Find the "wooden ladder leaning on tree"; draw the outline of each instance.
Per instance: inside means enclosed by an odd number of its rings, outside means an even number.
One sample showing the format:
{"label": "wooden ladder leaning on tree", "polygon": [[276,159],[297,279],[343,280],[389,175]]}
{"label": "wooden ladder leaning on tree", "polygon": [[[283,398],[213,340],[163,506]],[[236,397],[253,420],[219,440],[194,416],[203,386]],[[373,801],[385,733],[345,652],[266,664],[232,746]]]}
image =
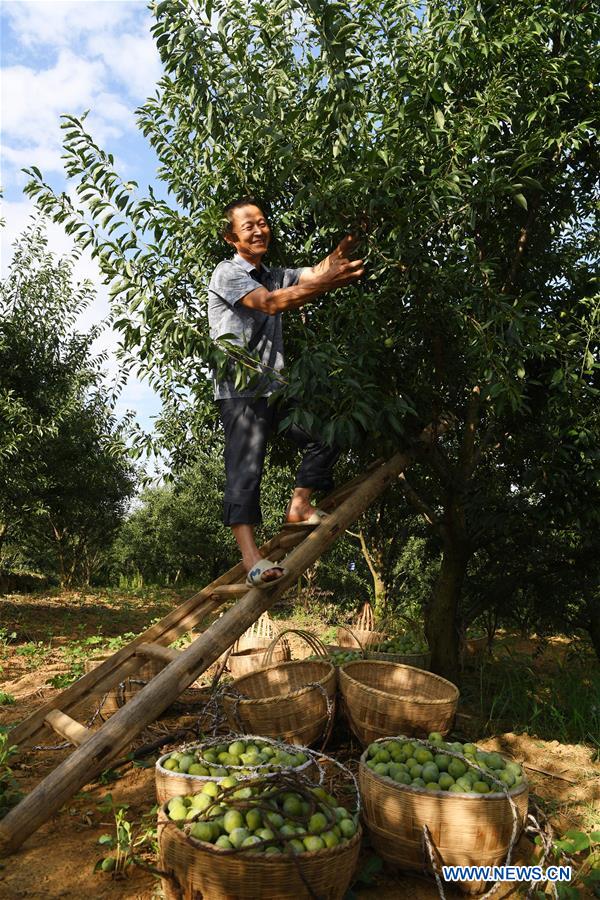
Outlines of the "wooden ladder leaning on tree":
{"label": "wooden ladder leaning on tree", "polygon": [[[157,719],[252,623],[280,597],[413,461],[415,451],[407,451],[373,464],[361,475],[332,492],[319,506],[331,514],[320,525],[304,528],[285,528],[261,548],[261,552],[274,561],[284,558],[288,574],[268,589],[248,588],[244,581],[245,573],[240,563],[185,602],[26,719],[10,732],[10,742],[21,746],[32,743],[51,729],[74,744],[76,749],[0,821],[0,854],[13,852],[73,795],[108,767],[146,726]],[[93,695],[102,695],[139,669],[148,659],[158,659],[168,664],[96,731],[89,730],[70,715]],[[167,646],[183,633],[207,621],[230,597],[240,597],[239,601],[207,627],[185,651],[176,651]],[[429,443],[434,433],[430,427],[421,434],[420,443]]]}

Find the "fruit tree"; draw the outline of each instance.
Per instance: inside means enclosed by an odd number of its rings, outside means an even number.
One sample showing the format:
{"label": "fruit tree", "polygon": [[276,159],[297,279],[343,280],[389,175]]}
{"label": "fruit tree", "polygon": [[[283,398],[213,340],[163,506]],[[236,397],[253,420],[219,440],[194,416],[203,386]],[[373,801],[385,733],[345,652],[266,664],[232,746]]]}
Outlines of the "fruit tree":
{"label": "fruit tree", "polygon": [[[28,193],[94,251],[109,282],[124,349],[172,402],[193,403],[200,418],[206,406],[206,363],[224,364],[229,348],[211,346],[204,311],[206,277],[225,253],[219,234],[222,206],[234,197],[257,193],[263,200],[279,240],[270,261],[307,262],[323,257],[346,230],[358,230],[369,273],[360,285],[323,298],[287,321],[287,395],[310,402],[298,416],[354,451],[356,461],[403,443],[429,423],[453,416],[454,426],[424,451],[403,485],[407,499],[428,520],[438,542],[442,562],[429,607],[427,626],[435,670],[455,678],[458,665],[456,631],[462,589],[472,557],[482,545],[493,548],[494,531],[517,502],[556,520],[556,527],[585,514],[592,530],[598,517],[597,378],[598,305],[594,253],[599,168],[597,49],[600,21],[590,2],[516,0],[512,4],[447,0],[414,3],[395,0],[164,0],[156,5],[154,33],[165,71],[156,93],[138,110],[139,126],[158,154],[164,199],[120,178],[111,157],[86,132],[83,119],[65,116],[66,170],[74,180],[73,197],[55,194],[33,168]],[[252,359],[240,360],[240,379],[252,374]]]}

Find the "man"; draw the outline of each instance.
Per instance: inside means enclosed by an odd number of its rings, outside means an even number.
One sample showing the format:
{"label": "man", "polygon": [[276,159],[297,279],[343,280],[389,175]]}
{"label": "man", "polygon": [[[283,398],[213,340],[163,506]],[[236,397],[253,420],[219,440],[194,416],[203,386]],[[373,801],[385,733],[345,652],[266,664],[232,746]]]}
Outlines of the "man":
{"label": "man", "polygon": [[[354,239],[348,235],[329,256],[312,268],[290,269],[265,267],[262,262],[270,243],[271,229],[259,203],[250,196],[229,204],[224,211],[226,222],[224,238],[237,251],[233,259],[221,262],[214,271],[209,286],[208,313],[211,336],[214,340],[229,334],[228,340],[253,354],[260,374],[258,386],[238,389],[232,380],[215,380],[215,395],[225,432],[226,486],[223,521],[231,527],[241,552],[249,586],[266,587],[287,574],[285,568],[261,557],[254,538],[254,525],[261,523],[260,486],[268,436],[273,433],[290,410],[281,403],[268,400],[281,386],[280,372],[284,366],[281,313],[299,308],[324,293],[355,282],[364,272],[362,260],[350,261],[347,256]],[[324,514],[311,505],[310,498],[315,490],[330,490],[333,484],[331,472],[339,452],[297,426],[290,426],[283,432],[305,452],[296,479],[296,486],[286,512],[286,522],[293,524],[304,523],[317,524]]]}

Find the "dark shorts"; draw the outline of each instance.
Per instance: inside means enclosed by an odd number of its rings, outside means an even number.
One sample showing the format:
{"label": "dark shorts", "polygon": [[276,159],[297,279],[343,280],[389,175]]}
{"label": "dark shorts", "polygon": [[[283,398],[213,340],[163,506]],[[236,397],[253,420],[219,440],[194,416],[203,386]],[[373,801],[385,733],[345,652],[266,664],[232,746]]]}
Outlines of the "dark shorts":
{"label": "dark shorts", "polygon": [[[289,414],[290,408],[278,402],[269,404],[266,398],[250,399],[249,398],[217,400],[225,433],[225,453],[226,487],[224,499],[224,521],[226,525],[243,524],[256,525],[262,521],[260,505],[260,487],[268,439],[277,432],[280,422]],[[327,492],[333,488],[332,469],[339,455],[340,450],[327,444],[297,425],[290,425],[281,433],[304,451],[302,461],[296,476],[296,486],[310,488]]]}

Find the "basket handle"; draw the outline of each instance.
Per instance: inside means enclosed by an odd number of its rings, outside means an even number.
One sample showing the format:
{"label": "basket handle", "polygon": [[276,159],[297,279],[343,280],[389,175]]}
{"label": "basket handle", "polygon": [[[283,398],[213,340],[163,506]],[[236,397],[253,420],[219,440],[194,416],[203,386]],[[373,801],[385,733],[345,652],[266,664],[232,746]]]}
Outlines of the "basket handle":
{"label": "basket handle", "polygon": [[363,606],[355,622],[355,627],[360,628],[363,630],[372,631],[374,630],[374,618],[372,606],[367,600]]}
{"label": "basket handle", "polygon": [[302,638],[309,646],[317,656],[321,656],[327,659],[327,652],[321,640],[315,635],[309,632],[292,628],[287,628],[280,632],[271,642],[264,654],[262,662],[266,666],[271,664],[274,650],[276,645],[281,638],[287,634],[295,634]]}
{"label": "basket handle", "polygon": [[246,636],[250,637],[271,638],[274,633],[273,622],[266,610],[252,624],[232,645],[232,652],[235,653],[239,652],[239,645],[241,638]]}
{"label": "basket handle", "polygon": [[272,638],[274,631],[273,622],[267,610],[259,616],[259,617],[250,627],[246,632],[258,637],[265,637]]}
{"label": "basket handle", "polygon": [[355,633],[348,627],[344,625],[338,625],[338,628],[348,632],[352,638],[357,644],[364,658],[366,657],[365,650],[361,642]]}

